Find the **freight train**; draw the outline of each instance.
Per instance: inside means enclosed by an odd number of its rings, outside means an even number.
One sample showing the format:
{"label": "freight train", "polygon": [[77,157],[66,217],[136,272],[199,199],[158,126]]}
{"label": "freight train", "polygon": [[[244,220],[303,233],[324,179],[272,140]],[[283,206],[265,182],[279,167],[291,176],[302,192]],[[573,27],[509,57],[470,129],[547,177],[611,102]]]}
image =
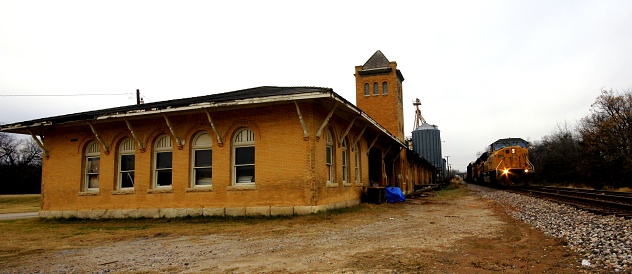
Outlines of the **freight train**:
{"label": "freight train", "polygon": [[477,184],[483,184],[507,186],[518,185],[528,185],[534,172],[534,167],[529,160],[528,153],[528,149],[529,143],[521,138],[506,138],[500,139],[490,145],[480,157],[467,166],[467,172],[466,176],[468,180]]}

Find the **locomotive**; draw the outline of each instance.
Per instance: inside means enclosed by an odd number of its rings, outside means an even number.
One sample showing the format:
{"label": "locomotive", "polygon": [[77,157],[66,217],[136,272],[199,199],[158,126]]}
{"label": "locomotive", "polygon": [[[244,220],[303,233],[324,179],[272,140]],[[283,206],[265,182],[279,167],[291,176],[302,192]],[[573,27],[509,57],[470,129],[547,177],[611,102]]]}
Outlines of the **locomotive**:
{"label": "locomotive", "polygon": [[535,168],[529,160],[528,153],[528,149],[529,143],[521,138],[504,138],[492,143],[480,157],[467,166],[467,178],[477,184],[485,184],[507,186],[528,184],[532,177]]}

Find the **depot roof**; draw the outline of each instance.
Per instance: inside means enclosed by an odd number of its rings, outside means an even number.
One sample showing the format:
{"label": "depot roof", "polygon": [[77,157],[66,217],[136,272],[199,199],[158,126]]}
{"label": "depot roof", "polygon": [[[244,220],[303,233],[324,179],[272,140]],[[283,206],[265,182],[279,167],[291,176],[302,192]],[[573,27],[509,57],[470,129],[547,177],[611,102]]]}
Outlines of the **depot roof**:
{"label": "depot roof", "polygon": [[42,130],[48,127],[79,122],[102,121],[117,118],[127,118],[196,110],[209,110],[230,107],[251,106],[255,105],[318,99],[324,99],[331,102],[324,106],[332,108],[336,105],[342,105],[346,107],[338,109],[346,114],[354,116],[361,116],[365,122],[372,124],[380,131],[398,142],[402,146],[406,147],[404,143],[389,132],[361,110],[329,88],[319,87],[293,87],[264,86],[222,93],[142,104],[131,105],[63,115],[43,118],[10,124],[0,126],[0,132],[27,134],[37,133],[43,135]]}

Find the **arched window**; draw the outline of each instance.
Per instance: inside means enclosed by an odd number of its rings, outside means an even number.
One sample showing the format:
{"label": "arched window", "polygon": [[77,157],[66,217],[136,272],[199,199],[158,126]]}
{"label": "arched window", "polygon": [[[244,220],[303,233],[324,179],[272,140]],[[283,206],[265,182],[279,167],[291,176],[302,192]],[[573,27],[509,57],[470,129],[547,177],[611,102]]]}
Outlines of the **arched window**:
{"label": "arched window", "polygon": [[154,156],[154,187],[172,187],[172,141],[170,135],[161,135],[155,143]]}
{"label": "arched window", "polygon": [[360,161],[360,152],[359,147],[356,142],[353,147],[354,155],[354,165],[355,181],[357,184],[361,183]]}
{"label": "arched window", "polygon": [[369,96],[370,94],[369,88],[369,84],[367,83],[365,83],[364,86],[364,96]]}
{"label": "arched window", "polygon": [[383,95],[387,95],[388,93],[388,85],[386,81],[382,83],[382,93]]}
{"label": "arched window", "polygon": [[212,185],[212,139],[210,135],[206,132],[202,132],[195,136],[192,143],[192,164],[192,172],[193,186],[208,186]]}
{"label": "arched window", "polygon": [[85,165],[84,174],[84,184],[83,191],[99,191],[99,185],[100,163],[100,147],[98,142],[92,140],[86,147],[84,155],[84,161]]}
{"label": "arched window", "polygon": [[375,95],[379,95],[378,87],[378,83],[376,82],[374,82],[373,87],[373,94]]}
{"label": "arched window", "polygon": [[255,137],[253,132],[247,128],[243,128],[236,133],[233,139],[233,184],[255,184]]}
{"label": "arched window", "polygon": [[343,141],[341,145],[342,163],[342,168],[343,184],[345,183],[349,183],[349,153],[346,139],[343,139]]}
{"label": "arched window", "polygon": [[334,150],[334,146],[333,137],[330,131],[331,130],[327,130],[326,135],[326,161],[328,176],[328,182],[334,182],[335,174],[334,161],[335,157]]}
{"label": "arched window", "polygon": [[120,143],[118,151],[119,152],[118,159],[118,171],[118,183],[117,188],[120,189],[130,188],[134,188],[135,159],[135,145],[132,139],[127,138]]}

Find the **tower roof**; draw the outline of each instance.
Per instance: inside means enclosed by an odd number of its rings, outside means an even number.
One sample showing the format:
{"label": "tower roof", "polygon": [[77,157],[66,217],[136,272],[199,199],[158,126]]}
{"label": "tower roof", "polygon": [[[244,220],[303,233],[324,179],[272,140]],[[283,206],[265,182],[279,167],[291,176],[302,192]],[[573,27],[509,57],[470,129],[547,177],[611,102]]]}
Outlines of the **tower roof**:
{"label": "tower roof", "polygon": [[389,66],[389,61],[380,50],[377,50],[362,67],[363,70],[371,69],[384,68],[388,68]]}
{"label": "tower roof", "polygon": [[[390,65],[391,62],[388,60],[380,50],[377,50],[368,60],[361,68],[358,72],[359,75],[364,76],[376,75],[383,74],[387,74],[392,73],[393,69]],[[399,69],[396,69],[396,74],[401,83],[404,81],[404,77]]]}

